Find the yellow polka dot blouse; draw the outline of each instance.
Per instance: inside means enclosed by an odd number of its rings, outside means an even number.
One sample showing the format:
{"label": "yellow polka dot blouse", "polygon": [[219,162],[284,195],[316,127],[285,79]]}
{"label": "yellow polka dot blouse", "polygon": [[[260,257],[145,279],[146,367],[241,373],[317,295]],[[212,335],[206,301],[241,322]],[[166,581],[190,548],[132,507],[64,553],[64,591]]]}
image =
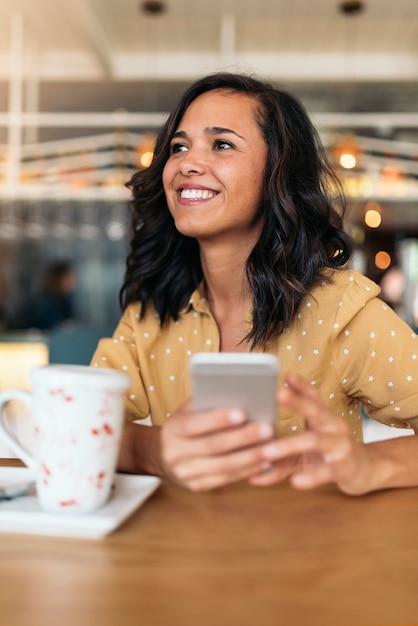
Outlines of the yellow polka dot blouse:
{"label": "yellow polka dot blouse", "polygon": [[[418,343],[416,334],[378,296],[380,288],[374,283],[354,270],[339,270],[332,273],[332,282],[319,285],[303,301],[293,322],[282,335],[270,341],[264,351],[277,355],[281,365],[281,376],[287,371],[295,371],[318,388],[332,411],[346,420],[355,435],[361,440],[361,407],[362,403],[370,416],[387,425],[410,428],[408,421],[418,415]],[[191,355],[197,352],[219,351],[219,331],[206,301],[196,289],[177,322],[171,320],[162,327],[150,306],[143,320],[139,320],[140,304],[132,304],[126,310],[117,327],[113,337],[101,339],[91,365],[119,369],[131,375],[132,385],[126,399],[126,419],[137,420],[150,416],[153,424],[162,425],[190,394],[188,363]],[[278,413],[279,432],[283,434],[294,432],[304,428],[301,417],[279,408]]]}

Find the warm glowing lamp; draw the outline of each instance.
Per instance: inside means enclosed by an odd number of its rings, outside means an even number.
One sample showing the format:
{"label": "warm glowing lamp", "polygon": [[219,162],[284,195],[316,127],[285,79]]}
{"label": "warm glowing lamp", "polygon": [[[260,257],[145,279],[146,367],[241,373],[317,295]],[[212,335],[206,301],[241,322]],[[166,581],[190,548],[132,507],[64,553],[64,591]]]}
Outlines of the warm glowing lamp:
{"label": "warm glowing lamp", "polygon": [[371,228],[378,228],[380,225],[382,220],[381,213],[381,207],[379,203],[372,201],[366,203],[365,208],[365,215],[364,220],[367,226]]}
{"label": "warm glowing lamp", "polygon": [[138,145],[137,150],[137,159],[138,167],[142,168],[147,168],[151,163],[153,158],[155,145],[155,139],[156,139],[154,134],[149,133],[144,135]]}
{"label": "warm glowing lamp", "polygon": [[339,162],[342,167],[346,169],[354,169],[357,163],[356,157],[353,154],[345,152],[345,153],[341,154],[339,158]]}
{"label": "warm glowing lamp", "polygon": [[375,258],[375,263],[376,267],[382,270],[386,269],[390,266],[391,262],[391,256],[385,251],[381,250],[376,253]]}
{"label": "warm glowing lamp", "polygon": [[154,156],[152,151],[146,151],[140,155],[140,165],[145,168],[149,167],[152,161],[153,157]]}
{"label": "warm glowing lamp", "polygon": [[380,226],[381,222],[381,215],[376,210],[370,209],[365,214],[365,224],[371,228],[377,228]]}
{"label": "warm glowing lamp", "polygon": [[352,169],[356,167],[360,152],[360,147],[354,135],[350,134],[345,134],[341,140],[335,144],[333,151],[339,165],[345,169]]}

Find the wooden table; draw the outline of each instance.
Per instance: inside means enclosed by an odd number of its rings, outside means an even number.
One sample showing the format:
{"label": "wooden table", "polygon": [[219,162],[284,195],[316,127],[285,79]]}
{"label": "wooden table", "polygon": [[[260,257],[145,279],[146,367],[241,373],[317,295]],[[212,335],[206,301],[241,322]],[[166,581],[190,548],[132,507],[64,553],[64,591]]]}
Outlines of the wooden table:
{"label": "wooden table", "polygon": [[328,487],[309,492],[295,492],[287,484],[260,489],[241,484],[209,493],[193,494],[172,485],[164,484],[123,526],[104,539],[94,540],[0,534],[0,622],[6,626],[123,626],[127,625],[146,626],[340,626],[418,624],[418,489],[389,491],[352,499]]}

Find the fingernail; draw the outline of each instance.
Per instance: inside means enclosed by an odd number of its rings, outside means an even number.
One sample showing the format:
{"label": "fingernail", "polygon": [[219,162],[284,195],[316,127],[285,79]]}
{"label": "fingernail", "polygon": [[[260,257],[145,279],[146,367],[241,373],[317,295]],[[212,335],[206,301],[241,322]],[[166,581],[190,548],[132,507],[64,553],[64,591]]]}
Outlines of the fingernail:
{"label": "fingernail", "polygon": [[240,410],[232,409],[234,410],[229,411],[229,418],[232,423],[237,424],[244,423],[242,422],[246,421],[246,416],[244,412]]}
{"label": "fingernail", "polygon": [[264,438],[268,438],[272,437],[274,432],[273,429],[272,425],[267,423],[261,423],[259,427],[259,432],[260,436]]}
{"label": "fingernail", "polygon": [[277,454],[276,446],[273,444],[272,444],[265,446],[263,449],[263,456],[269,459],[273,459],[276,458]]}

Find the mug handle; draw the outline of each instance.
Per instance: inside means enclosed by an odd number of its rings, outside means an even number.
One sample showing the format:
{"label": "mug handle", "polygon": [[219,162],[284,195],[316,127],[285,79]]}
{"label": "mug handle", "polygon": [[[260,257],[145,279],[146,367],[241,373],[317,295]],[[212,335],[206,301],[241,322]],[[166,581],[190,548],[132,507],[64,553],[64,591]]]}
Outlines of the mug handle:
{"label": "mug handle", "polygon": [[12,389],[0,392],[0,437],[7,445],[28,467],[33,468],[35,467],[35,459],[26,447],[22,445],[10,431],[5,421],[4,408],[7,403],[11,400],[21,400],[30,411],[31,407],[31,393],[25,390]]}

